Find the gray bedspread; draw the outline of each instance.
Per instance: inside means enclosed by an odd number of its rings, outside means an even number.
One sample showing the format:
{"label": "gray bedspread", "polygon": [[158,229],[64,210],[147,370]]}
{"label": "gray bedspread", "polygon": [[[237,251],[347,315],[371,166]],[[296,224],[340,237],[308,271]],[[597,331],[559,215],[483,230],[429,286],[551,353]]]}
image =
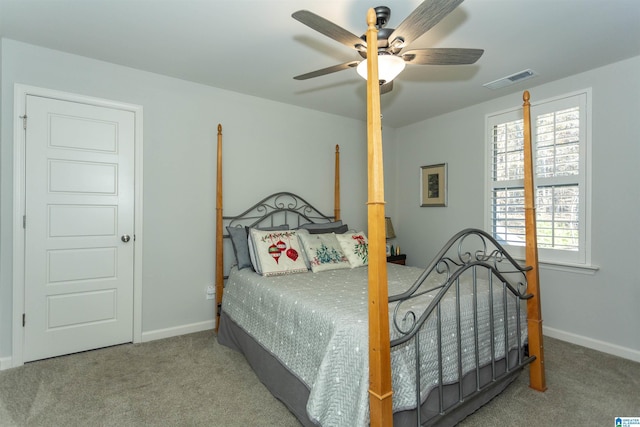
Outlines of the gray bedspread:
{"label": "gray bedspread", "polygon": [[[368,370],[368,320],[367,267],[272,277],[263,277],[248,269],[232,269],[223,297],[223,311],[278,359],[310,389],[307,412],[310,419],[323,426],[367,426],[369,421]],[[393,411],[415,407],[413,345],[405,345],[392,349]],[[442,315],[442,335],[445,364],[443,368],[443,383],[455,382],[458,377],[457,365],[458,347],[455,304],[451,301],[444,301]],[[474,341],[473,287],[462,282],[461,339],[462,358],[465,371],[475,368]],[[434,321],[429,321],[420,337],[423,359],[421,366],[423,396],[438,383],[437,335]],[[478,329],[481,352],[480,366],[490,360],[491,350],[490,340],[488,291],[478,288]],[[407,289],[421,273],[422,269],[388,264],[389,294],[395,294]],[[504,354],[504,318],[502,314],[502,291],[494,291],[494,351],[498,357]],[[419,315],[434,297],[428,294],[404,305],[401,311],[414,310]],[[510,349],[515,347],[515,311],[510,310],[508,314],[510,325],[508,331]],[[521,310],[523,337],[526,337],[525,310]],[[432,278],[434,284],[439,278]]]}

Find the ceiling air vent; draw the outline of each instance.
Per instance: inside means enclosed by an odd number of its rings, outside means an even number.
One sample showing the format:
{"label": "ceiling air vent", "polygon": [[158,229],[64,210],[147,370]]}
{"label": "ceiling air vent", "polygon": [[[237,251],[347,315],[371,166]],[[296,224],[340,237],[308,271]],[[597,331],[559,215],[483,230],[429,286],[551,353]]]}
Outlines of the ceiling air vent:
{"label": "ceiling air vent", "polygon": [[501,78],[485,84],[483,86],[493,90],[505,87],[515,83],[523,81],[536,75],[535,71],[528,69],[523,71],[516,73],[506,77]]}

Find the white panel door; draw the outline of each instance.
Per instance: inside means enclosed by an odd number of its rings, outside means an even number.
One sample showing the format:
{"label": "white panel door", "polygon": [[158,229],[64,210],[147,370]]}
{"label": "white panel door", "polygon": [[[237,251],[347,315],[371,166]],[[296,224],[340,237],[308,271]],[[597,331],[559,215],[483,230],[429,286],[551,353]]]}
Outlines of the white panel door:
{"label": "white panel door", "polygon": [[28,126],[26,131],[25,228],[25,301],[24,362],[133,341],[134,161],[134,112],[29,95],[26,101]]}

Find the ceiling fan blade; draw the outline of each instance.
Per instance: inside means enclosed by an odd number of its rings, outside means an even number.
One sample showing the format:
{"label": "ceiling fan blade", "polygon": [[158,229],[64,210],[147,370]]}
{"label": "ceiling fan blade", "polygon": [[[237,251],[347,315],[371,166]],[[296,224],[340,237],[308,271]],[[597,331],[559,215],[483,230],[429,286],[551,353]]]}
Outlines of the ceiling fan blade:
{"label": "ceiling fan blade", "polygon": [[425,0],[402,22],[388,38],[390,45],[397,38],[401,38],[405,41],[400,47],[405,47],[433,27],[465,0]]}
{"label": "ceiling fan blade", "polygon": [[382,95],[391,92],[393,88],[393,81],[388,82],[380,86],[380,95]]}
{"label": "ceiling fan blade", "polygon": [[356,67],[360,61],[352,61],[336,65],[297,76],[294,77],[294,79],[299,80],[304,80],[336,72],[346,69]]}
{"label": "ceiling fan blade", "polygon": [[400,56],[409,64],[428,65],[455,65],[474,64],[482,55],[485,50],[479,49],[451,48],[428,48],[424,49],[409,50]]}
{"label": "ceiling fan blade", "polygon": [[311,28],[353,49],[360,51],[366,51],[366,43],[364,40],[350,32],[328,20],[307,10],[301,10],[293,13],[292,17]]}

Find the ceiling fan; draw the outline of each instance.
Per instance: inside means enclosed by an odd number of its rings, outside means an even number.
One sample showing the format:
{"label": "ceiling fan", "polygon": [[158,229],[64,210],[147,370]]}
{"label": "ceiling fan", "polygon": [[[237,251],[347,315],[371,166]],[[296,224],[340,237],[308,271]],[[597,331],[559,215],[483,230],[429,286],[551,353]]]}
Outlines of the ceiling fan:
{"label": "ceiling fan", "polygon": [[[375,7],[378,33],[378,53],[381,94],[389,92],[393,87],[393,80],[404,68],[406,64],[429,65],[452,65],[473,64],[480,58],[484,51],[480,49],[448,48],[430,48],[405,50],[413,41],[425,33],[456,8],[464,0],[425,0],[395,29],[385,27],[390,17],[390,8],[383,6]],[[297,80],[304,80],[356,67],[359,74],[366,79],[366,34],[359,37],[326,19],[307,10],[300,10],[292,14],[293,18],[315,30],[357,51],[364,60],[354,60],[293,77]]]}

